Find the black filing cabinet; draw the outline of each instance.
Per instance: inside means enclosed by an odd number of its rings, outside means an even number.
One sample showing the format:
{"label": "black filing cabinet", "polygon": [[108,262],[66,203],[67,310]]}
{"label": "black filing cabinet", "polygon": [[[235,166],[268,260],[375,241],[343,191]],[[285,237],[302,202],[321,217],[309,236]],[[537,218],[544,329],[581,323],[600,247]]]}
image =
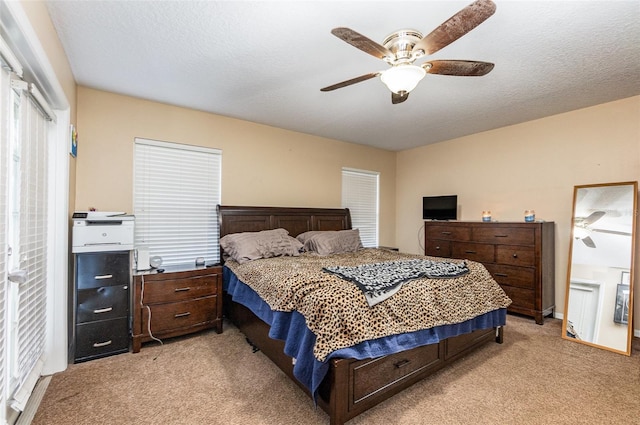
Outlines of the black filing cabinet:
{"label": "black filing cabinet", "polygon": [[74,341],[73,357],[75,363],[129,351],[130,337],[130,294],[131,280],[130,251],[115,251],[111,252],[99,252],[79,253],[75,255],[74,292]]}

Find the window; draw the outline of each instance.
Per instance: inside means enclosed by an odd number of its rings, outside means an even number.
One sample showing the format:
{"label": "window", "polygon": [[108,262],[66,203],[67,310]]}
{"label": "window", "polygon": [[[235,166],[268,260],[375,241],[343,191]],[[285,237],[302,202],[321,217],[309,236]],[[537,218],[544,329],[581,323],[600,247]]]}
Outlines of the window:
{"label": "window", "polygon": [[136,138],[134,158],[134,191],[135,243],[136,247],[146,246],[151,256],[159,255],[163,260],[163,265],[194,263],[196,258],[203,257],[207,263],[219,261],[219,235],[216,206],[221,202],[221,151],[215,149]]}
{"label": "window", "polygon": [[364,247],[378,247],[379,203],[379,173],[376,172],[343,168],[342,173],[342,207],[349,208],[352,220],[352,227],[359,229],[360,235]]}
{"label": "window", "polygon": [[3,244],[0,268],[5,270],[8,281],[2,293],[2,310],[7,309],[6,324],[2,330],[6,332],[0,339],[6,340],[6,352],[2,356],[2,367],[6,369],[6,380],[1,383],[10,406],[16,410],[22,411],[42,369],[47,324],[46,309],[50,267],[48,256],[50,239],[49,226],[49,191],[52,178],[49,147],[52,143],[55,116],[34,84],[21,79],[22,69],[5,42],[0,39],[0,54],[5,65],[14,72],[10,73],[3,69],[0,81],[1,106],[3,119],[0,129],[2,144],[2,187],[0,191],[0,216],[5,227],[1,239]]}
{"label": "window", "polygon": [[67,328],[69,189],[68,131],[70,122],[70,105],[47,56],[20,3],[0,1],[0,19],[3,30],[0,41],[0,233],[0,328],[0,423],[11,422],[24,407],[41,373],[48,375],[64,370],[68,364]]}

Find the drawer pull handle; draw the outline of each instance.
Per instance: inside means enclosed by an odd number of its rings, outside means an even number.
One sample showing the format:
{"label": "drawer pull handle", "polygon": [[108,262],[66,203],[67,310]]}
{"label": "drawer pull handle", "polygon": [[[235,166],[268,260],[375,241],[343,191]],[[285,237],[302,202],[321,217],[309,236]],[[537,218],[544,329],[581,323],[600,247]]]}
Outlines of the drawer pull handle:
{"label": "drawer pull handle", "polygon": [[514,253],[513,256],[513,258],[518,258],[518,254],[516,253]]}
{"label": "drawer pull handle", "polygon": [[450,235],[453,233],[449,231],[442,231],[441,233],[444,235]]}
{"label": "drawer pull handle", "polygon": [[438,251],[442,248],[440,246],[436,246],[435,249],[436,250]]}
{"label": "drawer pull handle", "polygon": [[105,342],[95,343],[93,345],[94,348],[98,348],[110,345],[111,343],[112,345],[112,340],[109,340]]}
{"label": "drawer pull handle", "polygon": [[188,312],[184,312],[186,313],[182,313],[176,314],[175,313],[174,318],[186,317],[190,315],[192,313]]}
{"label": "drawer pull handle", "polygon": [[107,274],[109,275],[98,275],[94,277],[96,280],[109,279],[110,279],[114,276],[111,274]]}
{"label": "drawer pull handle", "polygon": [[108,308],[97,309],[93,311],[95,315],[96,314],[105,313],[112,311],[114,309],[111,307],[106,307]]}
{"label": "drawer pull handle", "polygon": [[181,288],[177,288],[173,291],[176,292],[183,292],[188,291],[192,288],[188,287],[185,287]]}
{"label": "drawer pull handle", "polygon": [[408,365],[411,361],[407,359],[404,359],[394,364],[395,368],[399,368],[398,369]]}
{"label": "drawer pull handle", "polygon": [[493,236],[496,236],[494,237],[501,238],[506,238],[510,235],[506,234],[497,234]]}
{"label": "drawer pull handle", "polygon": [[475,254],[478,252],[470,250],[466,250],[465,253],[470,254]]}
{"label": "drawer pull handle", "polygon": [[496,276],[503,277],[508,277],[508,275],[504,273],[495,273]]}

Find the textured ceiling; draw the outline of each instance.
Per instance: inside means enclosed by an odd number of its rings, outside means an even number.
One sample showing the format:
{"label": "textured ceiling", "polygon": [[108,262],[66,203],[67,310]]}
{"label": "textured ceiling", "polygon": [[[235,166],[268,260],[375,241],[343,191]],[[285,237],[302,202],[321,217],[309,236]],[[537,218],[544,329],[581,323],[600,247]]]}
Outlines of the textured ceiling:
{"label": "textured ceiling", "polygon": [[457,77],[428,74],[404,103],[392,105],[390,92],[377,78],[330,92],[319,92],[322,87],[389,67],[384,62],[357,49],[330,34],[332,28],[344,25],[380,43],[387,35],[399,29],[412,28],[427,34],[471,1],[203,1],[48,1],[48,8],[78,84],[95,88],[330,138],[397,151],[467,135],[640,94],[640,1],[504,1],[496,0],[497,12],[468,34],[429,57],[433,59],[469,59],[496,63],[493,71],[484,77]]}

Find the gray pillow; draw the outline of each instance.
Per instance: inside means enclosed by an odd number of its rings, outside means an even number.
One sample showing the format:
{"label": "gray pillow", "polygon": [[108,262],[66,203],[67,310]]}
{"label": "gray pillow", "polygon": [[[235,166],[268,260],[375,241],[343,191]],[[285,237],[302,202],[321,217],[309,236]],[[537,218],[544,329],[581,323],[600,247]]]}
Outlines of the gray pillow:
{"label": "gray pillow", "polygon": [[314,236],[320,234],[326,233],[329,231],[308,231],[300,234],[296,237],[303,245]]}
{"label": "gray pillow", "polygon": [[310,252],[314,252],[320,255],[326,255],[350,252],[355,252],[363,247],[360,238],[358,229],[350,229],[352,230],[332,231],[318,231],[306,232],[298,236],[298,240],[304,240],[304,250]]}
{"label": "gray pillow", "polygon": [[284,229],[276,229],[257,232],[246,232],[229,234],[220,239],[220,244],[225,254],[225,258],[229,257],[241,264],[252,260],[282,256],[298,256],[303,248],[303,244],[296,239],[288,235],[288,231]]}

